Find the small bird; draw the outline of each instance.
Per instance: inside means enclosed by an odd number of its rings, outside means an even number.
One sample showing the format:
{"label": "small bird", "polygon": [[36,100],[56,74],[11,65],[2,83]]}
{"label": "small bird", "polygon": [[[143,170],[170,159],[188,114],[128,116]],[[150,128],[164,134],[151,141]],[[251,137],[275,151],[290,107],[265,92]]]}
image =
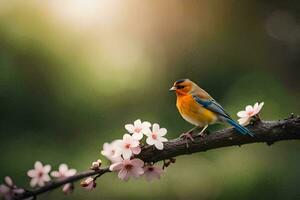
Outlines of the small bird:
{"label": "small bird", "polygon": [[[169,91],[175,91],[177,98],[176,105],[181,116],[188,122],[198,127],[203,127],[201,131],[198,135],[203,135],[204,131],[207,129],[208,125],[213,124],[217,122],[223,122],[228,123],[234,127],[240,134],[254,136],[254,134],[244,127],[239,124],[230,117],[221,105],[214,100],[206,91],[202,89],[195,83],[188,79],[181,79],[176,81]],[[192,130],[188,132],[181,135],[193,140],[191,134]]]}

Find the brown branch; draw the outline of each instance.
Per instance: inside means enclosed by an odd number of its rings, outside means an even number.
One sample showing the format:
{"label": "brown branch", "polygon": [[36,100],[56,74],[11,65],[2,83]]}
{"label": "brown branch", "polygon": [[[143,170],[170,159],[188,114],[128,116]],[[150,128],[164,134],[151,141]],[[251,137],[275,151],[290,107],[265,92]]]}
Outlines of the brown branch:
{"label": "brown branch", "polygon": [[[215,132],[205,136],[204,138],[199,136],[194,137],[194,142],[189,142],[189,148],[186,147],[186,141],[180,138],[175,139],[168,142],[164,144],[164,150],[160,151],[156,149],[151,146],[144,148],[142,152],[137,156],[141,159],[146,162],[155,162],[177,156],[186,154],[190,154],[198,152],[201,152],[213,149],[237,145],[240,146],[244,144],[254,143],[258,143],[262,142],[270,145],[278,141],[285,140],[300,139],[300,117],[298,116],[296,117],[292,116],[289,118],[284,120],[274,121],[256,121],[251,125],[247,127],[251,132],[255,133],[255,137],[245,136],[238,134],[233,128],[229,128],[221,130]],[[193,131],[197,132],[198,130]]]}
{"label": "brown branch", "polygon": [[[255,135],[255,137],[238,135],[233,128],[228,128],[211,133],[205,136],[206,137],[195,136],[193,142],[189,141],[189,146],[186,145],[186,140],[179,138],[174,139],[168,142],[164,143],[164,150],[158,150],[151,146],[144,147],[141,153],[137,157],[148,163],[169,159],[181,155],[190,154],[224,147],[254,143],[266,143],[270,145],[278,141],[285,140],[300,139],[300,116],[294,117],[293,115],[289,118],[284,120],[274,121],[257,121],[248,127]],[[107,167],[94,172],[92,170],[80,173],[62,180],[53,181],[52,183],[33,191],[27,191],[16,199],[24,199],[30,197],[35,197],[38,195],[59,187],[67,183],[71,183],[90,176],[97,175],[101,176],[101,175],[111,171]],[[195,135],[198,130],[195,130],[194,133]]]}
{"label": "brown branch", "polygon": [[89,170],[84,172],[78,173],[75,175],[64,179],[53,181],[45,186],[33,191],[26,191],[20,196],[16,197],[16,199],[26,199],[30,197],[36,197],[36,196],[41,194],[55,189],[67,183],[72,183],[76,181],[80,180],[87,177],[93,176],[95,175],[100,176],[110,171],[108,167],[107,167],[96,170]]}

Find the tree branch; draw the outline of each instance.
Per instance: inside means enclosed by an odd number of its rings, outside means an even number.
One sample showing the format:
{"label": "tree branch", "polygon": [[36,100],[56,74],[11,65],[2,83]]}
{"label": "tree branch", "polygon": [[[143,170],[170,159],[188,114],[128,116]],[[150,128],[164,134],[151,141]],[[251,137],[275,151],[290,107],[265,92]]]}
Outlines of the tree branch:
{"label": "tree branch", "polygon": [[[221,130],[215,132],[205,136],[204,138],[199,136],[194,137],[194,141],[188,143],[189,147],[186,146],[186,141],[181,138],[177,138],[170,141],[164,144],[164,149],[161,151],[156,149],[151,146],[144,148],[142,152],[137,156],[141,159],[146,162],[155,162],[177,156],[186,154],[190,154],[198,152],[201,152],[213,149],[237,145],[240,146],[244,144],[255,143],[266,143],[270,145],[278,141],[285,140],[300,139],[300,117],[298,116],[296,117],[292,116],[289,118],[284,120],[274,121],[262,121],[258,120],[251,125],[247,127],[251,132],[255,133],[255,137],[245,136],[238,134],[237,133],[234,128],[229,128]],[[195,129],[194,134],[199,131]]]}
{"label": "tree branch", "polygon": [[[169,159],[181,155],[190,154],[224,147],[254,143],[266,143],[270,145],[278,141],[285,140],[300,139],[300,116],[294,117],[293,114],[290,118],[277,121],[261,121],[259,120],[248,126],[249,130],[255,133],[255,137],[245,136],[240,135],[232,128],[228,128],[211,133],[205,136],[206,137],[195,136],[193,142],[189,141],[188,146],[185,139],[177,138],[165,143],[164,144],[164,150],[158,150],[151,146],[144,147],[141,153],[137,157],[143,160],[144,162],[153,163],[163,160]],[[56,180],[45,186],[33,191],[27,191],[15,199],[24,199],[30,197],[35,197],[38,195],[57,188],[67,183],[71,183],[90,176],[96,175],[100,176],[110,171],[108,167],[106,167],[96,171],[89,170],[61,180]],[[196,130],[192,132],[195,134],[200,130]]]}

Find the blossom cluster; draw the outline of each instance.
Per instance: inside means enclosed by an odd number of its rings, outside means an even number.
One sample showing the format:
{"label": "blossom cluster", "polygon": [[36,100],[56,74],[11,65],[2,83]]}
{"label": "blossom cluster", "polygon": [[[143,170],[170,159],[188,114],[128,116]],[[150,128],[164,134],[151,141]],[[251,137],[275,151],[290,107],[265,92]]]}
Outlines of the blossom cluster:
{"label": "blossom cluster", "polygon": [[4,179],[4,183],[0,185],[0,194],[3,198],[3,199],[7,200],[11,200],[17,198],[17,197],[25,192],[25,190],[21,188],[18,188],[13,182],[11,178],[12,177],[6,176]]}
{"label": "blossom cluster", "polygon": [[[30,169],[27,173],[27,175],[31,178],[30,185],[31,187],[35,187],[37,186],[41,187],[45,186],[45,184],[51,180],[50,175],[54,178],[59,179],[61,179],[72,176],[76,174],[76,170],[74,169],[69,169],[67,165],[63,163],[62,165],[61,163],[57,171],[52,171],[50,174],[51,168],[50,164],[44,165],[39,161],[36,161],[34,165],[34,169]],[[63,186],[63,192],[67,194],[72,192],[73,188],[73,184],[72,183],[68,183]]]}
{"label": "blossom cluster", "polygon": [[255,106],[247,105],[245,108],[245,110],[237,112],[237,116],[241,118],[239,119],[238,120],[239,124],[243,125],[244,126],[248,125],[251,121],[252,118],[259,118],[258,114],[259,114],[264,104],[264,102],[259,103],[257,102],[253,105]]}
{"label": "blossom cluster", "polygon": [[[156,123],[152,124],[146,121],[143,122],[139,119],[132,124],[126,124],[124,128],[128,131],[123,135],[122,139],[115,140],[110,143],[104,143],[101,153],[104,156],[111,162],[109,169],[111,171],[118,172],[118,176],[122,181],[127,181],[131,178],[138,178],[143,176],[148,181],[155,179],[160,179],[160,178],[164,171],[164,167],[167,167],[170,163],[174,163],[176,161],[172,160],[168,163],[164,163],[163,168],[153,165],[153,163],[146,163],[136,156],[142,152],[142,146],[149,145],[159,150],[163,150],[165,142],[169,141],[164,137],[167,133],[167,129],[161,128],[159,124]],[[73,176],[77,173],[75,169],[69,169],[67,165],[63,163],[59,167],[57,171],[51,171],[51,167],[49,164],[43,165],[40,161],[36,161],[33,169],[28,170],[27,175],[31,178],[30,185],[32,187],[42,187],[51,181],[51,177],[60,180],[68,177]],[[254,106],[247,105],[243,111],[240,111],[236,114],[241,118],[237,120],[241,125],[246,126],[254,119],[259,119],[259,114],[265,102],[260,103],[255,103]],[[6,176],[4,179],[4,183],[0,185],[0,195],[6,200],[12,200],[23,194],[25,190],[16,186],[10,177]],[[95,180],[100,176],[96,175],[95,177],[89,177],[81,182],[81,186],[88,190],[91,190],[97,186]],[[65,194],[69,194],[73,191],[74,187],[73,183],[71,182],[65,184],[62,189]],[[96,161],[92,162],[90,169],[95,171],[99,170],[102,163],[101,159]]]}
{"label": "blossom cluster", "polygon": [[[67,165],[65,164],[60,164],[59,169],[56,171],[49,172],[51,171],[51,167],[49,164],[45,165],[43,165],[40,161],[36,161],[33,169],[28,170],[27,175],[31,178],[30,185],[32,187],[42,187],[46,185],[47,183],[51,181],[51,179],[50,174],[53,178],[60,179],[61,179],[72,176],[76,174],[76,170],[74,169],[69,169]],[[22,188],[20,188],[15,185],[12,180],[8,175],[4,179],[4,184],[0,184],[0,196],[1,196],[6,200],[10,200],[15,199],[19,196],[21,195],[26,191]],[[73,184],[71,183],[66,183],[63,187],[62,189],[65,194],[70,194],[73,190]]]}
{"label": "blossom cluster", "polygon": [[121,180],[128,181],[131,177],[136,178],[144,176],[148,182],[155,178],[159,179],[162,173],[163,173],[163,169],[150,163],[145,163],[141,159],[134,157],[141,152],[141,147],[144,145],[153,145],[156,149],[161,150],[164,148],[164,142],[169,141],[164,137],[167,133],[167,129],[161,128],[159,124],[155,123],[152,125],[148,121],[143,122],[139,119],[132,124],[125,124],[125,129],[129,132],[124,134],[122,139],[115,140],[110,143],[105,143],[101,152],[101,154],[107,158],[112,163],[109,170],[118,172],[118,176]]}

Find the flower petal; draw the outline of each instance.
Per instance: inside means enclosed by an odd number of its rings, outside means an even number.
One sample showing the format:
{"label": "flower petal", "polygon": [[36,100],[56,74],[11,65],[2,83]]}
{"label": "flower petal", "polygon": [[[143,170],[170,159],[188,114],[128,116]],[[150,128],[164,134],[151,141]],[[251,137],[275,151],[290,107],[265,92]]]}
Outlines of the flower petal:
{"label": "flower petal", "polygon": [[21,188],[15,188],[17,189],[13,189],[13,193],[21,195],[19,194],[21,194],[25,192],[25,190]]}
{"label": "flower petal", "polygon": [[10,190],[10,188],[3,184],[1,184],[0,187],[0,195],[3,195],[9,192]]}
{"label": "flower petal", "polygon": [[241,118],[246,117],[248,117],[248,115],[246,111],[239,111],[237,114],[237,116]]}
{"label": "flower petal", "polygon": [[243,126],[245,126],[249,124],[250,120],[250,118],[242,118],[238,119],[239,124]]}
{"label": "flower petal", "polygon": [[162,150],[163,148],[163,143],[159,141],[157,141],[154,143],[155,147],[159,150]]}
{"label": "flower petal", "polygon": [[146,141],[147,144],[152,145],[155,143],[155,139],[154,141],[151,136],[147,138]]}
{"label": "flower petal", "polygon": [[250,105],[246,106],[246,110],[245,108],[246,112],[248,112],[253,110],[253,107]]}
{"label": "flower petal", "polygon": [[60,164],[59,168],[59,172],[63,174],[65,174],[68,170],[68,166],[66,164],[62,163],[63,164]]}
{"label": "flower petal", "polygon": [[139,133],[133,133],[132,138],[135,140],[141,140],[143,137],[143,133],[141,132]]}
{"label": "flower petal", "polygon": [[253,107],[253,110],[257,110],[259,105],[258,102],[256,102]]}
{"label": "flower petal", "polygon": [[151,123],[150,123],[146,121],[142,123],[142,127],[145,128],[150,128],[151,127]]}
{"label": "flower petal", "polygon": [[62,189],[62,191],[66,194],[68,194],[72,192],[73,188],[71,183],[68,183],[64,185]]}
{"label": "flower petal", "polygon": [[74,169],[69,169],[65,174],[66,177],[72,176],[76,174],[78,172]]}
{"label": "flower petal", "polygon": [[261,102],[258,107],[258,112],[261,110],[264,104],[264,102]]}
{"label": "flower petal", "polygon": [[130,135],[126,133],[126,134],[123,135],[123,142],[128,143],[130,143],[132,139],[131,135]]}
{"label": "flower petal", "polygon": [[44,174],[41,179],[45,182],[47,182],[51,180],[50,176],[48,174]]}
{"label": "flower petal", "polygon": [[122,153],[124,159],[130,159],[131,155],[132,157],[132,153],[131,149],[124,149]]}
{"label": "flower petal", "polygon": [[124,168],[123,168],[119,171],[118,176],[121,180],[128,181],[129,180],[129,176],[128,171]]}
{"label": "flower petal", "polygon": [[38,181],[38,179],[36,178],[32,178],[30,182],[30,186],[33,187],[35,187],[37,185]]}
{"label": "flower petal", "polygon": [[122,140],[121,139],[117,139],[117,140],[112,141],[110,145],[110,148],[114,149],[115,148],[118,146],[120,146],[121,143],[122,145]]}
{"label": "flower petal", "polygon": [[159,141],[163,142],[167,142],[169,140],[167,138],[161,137],[160,136]]}
{"label": "flower petal", "polygon": [[27,174],[28,176],[34,178],[32,177],[36,177],[37,173],[36,170],[32,169],[28,171]]}
{"label": "flower petal", "polygon": [[139,145],[139,141],[137,140],[132,140],[131,145],[129,146],[134,147],[140,146]]}
{"label": "flower petal", "polygon": [[110,148],[111,145],[110,144],[106,142],[106,143],[103,144],[103,149],[104,151]]}
{"label": "flower petal", "polygon": [[37,185],[41,187],[43,187],[45,184],[44,180],[42,179],[37,179]]}
{"label": "flower petal", "polygon": [[141,176],[143,173],[144,175],[144,170],[140,167],[133,167],[131,171],[130,171],[132,176],[135,178],[137,178]]}
{"label": "flower petal", "polygon": [[136,167],[143,167],[144,163],[141,159],[136,158],[131,160],[131,164]]}
{"label": "flower petal", "polygon": [[4,178],[5,183],[9,186],[13,186],[14,185],[12,180],[11,177],[7,176]]}
{"label": "flower petal", "polygon": [[142,132],[136,133],[137,132],[133,133],[132,137],[134,141],[135,140],[138,141],[142,139],[143,137],[143,133]]}
{"label": "flower petal", "polygon": [[36,161],[34,165],[34,168],[37,170],[41,170],[39,171],[43,170],[43,166],[41,162],[40,161]]}
{"label": "flower petal", "polygon": [[111,163],[115,163],[120,162],[123,160],[121,156],[121,155],[117,156],[114,156],[109,159],[111,162]]}
{"label": "flower petal", "polygon": [[137,155],[138,154],[141,152],[141,148],[138,146],[139,147],[135,147],[131,148],[132,153]]}
{"label": "flower petal", "polygon": [[142,124],[140,119],[137,119],[139,120],[134,121],[134,126],[137,127],[141,126]]}
{"label": "flower petal", "polygon": [[144,130],[143,128],[143,132],[142,130],[143,134],[144,134],[149,137],[150,135],[151,137],[152,132],[150,128],[145,128]]}
{"label": "flower petal", "polygon": [[115,157],[120,157],[121,156],[124,149],[125,149],[123,145],[121,146],[119,146],[115,148],[114,153],[113,155],[112,152],[107,156],[108,159],[117,158]]}
{"label": "flower petal", "polygon": [[61,177],[61,174],[57,171],[52,171],[51,174],[52,177],[59,178]]}
{"label": "flower petal", "polygon": [[49,165],[45,165],[42,171],[45,173],[49,173],[51,170],[51,166]]}
{"label": "flower petal", "polygon": [[166,128],[162,128],[156,133],[160,136],[162,136],[166,135],[167,131],[167,129]]}
{"label": "flower petal", "polygon": [[155,123],[154,123],[152,127],[152,131],[154,132],[158,132],[160,128],[159,124]]}
{"label": "flower petal", "polygon": [[124,167],[123,162],[118,162],[116,163],[115,163],[111,165],[110,165],[109,169],[111,170],[109,171],[118,171],[122,169]]}
{"label": "flower petal", "polygon": [[[142,169],[144,169],[144,175],[147,181],[150,181],[154,179],[155,178],[160,179],[160,177],[163,172],[163,171],[160,167],[152,166],[146,166]],[[148,170],[151,168],[153,170]]]}
{"label": "flower petal", "polygon": [[125,128],[129,133],[133,133],[134,131],[134,126],[131,124],[127,124],[126,123]]}

